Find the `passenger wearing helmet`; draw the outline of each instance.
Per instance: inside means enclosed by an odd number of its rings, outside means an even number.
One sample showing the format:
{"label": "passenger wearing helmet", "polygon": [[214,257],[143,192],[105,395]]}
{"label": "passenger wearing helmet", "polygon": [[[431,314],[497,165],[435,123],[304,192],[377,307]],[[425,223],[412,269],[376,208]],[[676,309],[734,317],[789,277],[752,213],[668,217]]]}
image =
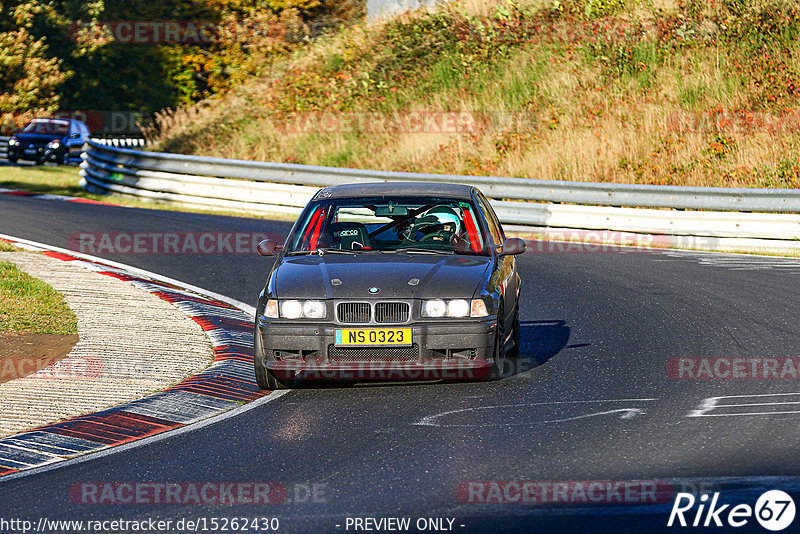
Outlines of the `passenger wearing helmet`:
{"label": "passenger wearing helmet", "polygon": [[417,219],[413,224],[410,230],[408,238],[419,232],[426,234],[417,241],[421,242],[444,243],[450,244],[454,242],[461,229],[461,220],[456,211],[447,206],[438,206],[431,209],[423,216]]}

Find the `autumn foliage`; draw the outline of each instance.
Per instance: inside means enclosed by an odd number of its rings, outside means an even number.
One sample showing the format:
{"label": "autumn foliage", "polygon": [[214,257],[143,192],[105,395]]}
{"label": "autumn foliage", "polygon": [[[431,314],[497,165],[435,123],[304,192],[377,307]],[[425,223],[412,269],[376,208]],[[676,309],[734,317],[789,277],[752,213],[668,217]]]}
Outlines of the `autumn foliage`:
{"label": "autumn foliage", "polygon": [[[69,0],[0,0],[0,133],[6,133],[32,116],[79,110],[132,111],[148,116],[161,109],[189,104],[209,96],[225,92],[245,78],[255,75],[275,58],[313,37],[363,17],[363,0],[212,0],[96,0],[84,2]],[[213,40],[201,43],[169,42],[122,42],[103,30],[116,24],[142,22],[173,22],[186,26],[204,25],[213,28]],[[231,35],[225,32],[225,28],[239,28],[239,33]]]}

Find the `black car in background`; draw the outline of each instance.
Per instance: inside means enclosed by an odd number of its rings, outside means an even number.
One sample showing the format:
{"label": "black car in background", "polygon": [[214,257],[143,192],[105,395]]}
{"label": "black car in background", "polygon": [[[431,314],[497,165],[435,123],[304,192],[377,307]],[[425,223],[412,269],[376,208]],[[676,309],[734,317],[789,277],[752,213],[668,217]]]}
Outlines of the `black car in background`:
{"label": "black car in background", "polygon": [[23,129],[12,136],[9,140],[7,158],[11,163],[15,163],[19,160],[29,160],[41,164],[47,161],[53,162],[63,165],[68,165],[70,159],[79,158],[84,144],[90,136],[90,132],[85,123],[72,119],[61,119],[41,118],[30,121]]}
{"label": "black car in background", "polygon": [[284,244],[266,240],[259,245],[260,255],[278,255],[259,299],[255,329],[254,364],[257,381],[263,389],[291,388],[296,378],[347,380],[387,380],[483,379],[501,376],[504,358],[516,356],[520,344],[519,301],[520,280],[514,255],[525,251],[525,242],[516,238],[507,239],[491,205],[479,190],[469,185],[433,183],[368,183],[328,187],[317,192],[299,217]]}

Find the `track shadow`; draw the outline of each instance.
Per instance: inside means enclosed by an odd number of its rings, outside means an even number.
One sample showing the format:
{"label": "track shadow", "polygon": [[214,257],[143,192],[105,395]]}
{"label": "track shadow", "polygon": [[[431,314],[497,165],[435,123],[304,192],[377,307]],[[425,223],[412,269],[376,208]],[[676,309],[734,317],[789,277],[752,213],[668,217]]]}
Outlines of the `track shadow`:
{"label": "track shadow", "polygon": [[584,344],[568,345],[571,330],[564,320],[542,320],[538,321],[521,321],[520,344],[520,351],[516,361],[507,359],[502,374],[506,377],[521,373],[545,363],[566,348],[575,348],[590,345],[585,343]]}
{"label": "track shadow", "polygon": [[[540,321],[521,321],[520,343],[521,347],[519,357],[515,359],[506,358],[501,377],[505,378],[522,373],[545,363],[558,354],[565,348],[575,348],[591,345],[587,343],[568,345],[571,330],[564,320],[542,320]],[[383,380],[324,380],[300,379],[295,384],[295,388],[310,388],[314,389],[343,388],[351,387],[357,384],[361,386],[397,386],[401,385],[412,386],[423,384],[461,382],[466,380],[403,380],[397,381],[389,379]]]}

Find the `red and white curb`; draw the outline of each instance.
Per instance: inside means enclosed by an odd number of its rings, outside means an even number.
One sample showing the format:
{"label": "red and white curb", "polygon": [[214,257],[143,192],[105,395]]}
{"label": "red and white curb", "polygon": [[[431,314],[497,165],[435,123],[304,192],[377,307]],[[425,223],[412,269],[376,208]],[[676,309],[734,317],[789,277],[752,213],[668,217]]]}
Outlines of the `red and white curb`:
{"label": "red and white curb", "polygon": [[93,204],[120,207],[131,207],[129,206],[99,201],[79,197],[31,192],[22,190],[17,190],[4,188],[0,188],[0,195],[4,195],[22,197],[27,197],[41,199],[63,201],[89,204]]}
{"label": "red and white curb", "polygon": [[258,400],[277,398],[281,394],[264,392],[256,385],[252,361],[253,308],[237,301],[136,268],[34,242],[0,234],[1,239],[21,248],[42,252],[50,257],[79,264],[92,271],[128,282],[173,304],[199,324],[211,341],[214,353],[214,363],[204,370],[163,391],[100,412],[79,416],[0,439],[0,479],[14,478],[42,466],[53,466],[68,459],[144,440],[169,431],[199,427],[223,417],[240,412],[243,406]]}

